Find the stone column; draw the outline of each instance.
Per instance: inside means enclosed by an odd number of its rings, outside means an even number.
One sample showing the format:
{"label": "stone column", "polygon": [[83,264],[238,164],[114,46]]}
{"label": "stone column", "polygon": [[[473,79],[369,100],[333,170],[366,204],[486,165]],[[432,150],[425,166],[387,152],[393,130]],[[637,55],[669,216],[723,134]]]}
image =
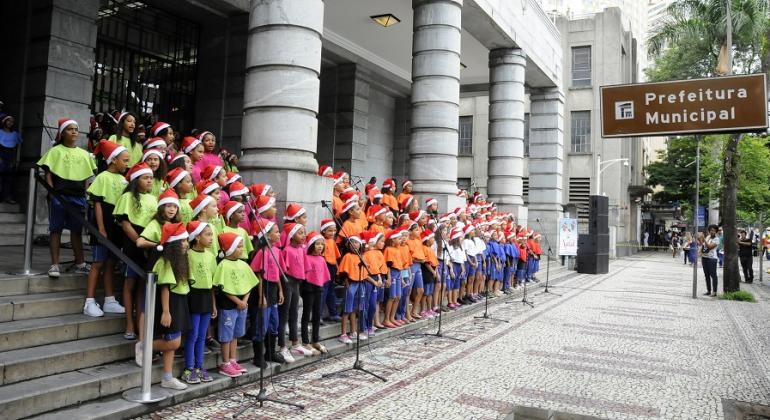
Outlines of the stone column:
{"label": "stone column", "polygon": [[346,64],[338,67],[337,104],[337,113],[333,167],[337,170],[342,168],[352,175],[368,178],[371,174],[367,170],[366,165],[368,141],[369,92],[370,88],[369,75],[363,68],[354,64]]}
{"label": "stone column", "polygon": [[524,110],[525,92],[524,87],[526,58],[521,49],[505,48],[492,50],[489,54],[489,73],[490,77],[489,100],[489,130],[488,175],[487,188],[489,199],[495,202],[500,210],[513,212],[523,204],[522,195],[522,188],[524,140]]}
{"label": "stone column", "polygon": [[532,91],[530,97],[530,131],[529,170],[529,226],[538,226],[535,220],[539,218],[553,246],[555,246],[558,219],[562,214],[563,190],[563,135],[564,113],[564,94],[555,87]]}
{"label": "stone column", "polygon": [[415,194],[435,196],[440,202],[440,207],[445,208],[456,203],[456,195],[459,107],[461,29],[461,18],[462,0],[413,0],[414,19],[411,104],[412,108],[409,171],[409,178],[413,181]]}
{"label": "stone column", "polygon": [[310,224],[324,216],[318,202],[331,199],[331,186],[323,186],[325,179],[316,175],[318,165],[315,158],[318,125],[319,77],[321,62],[321,40],[324,12],[323,0],[252,0],[250,6],[244,90],[242,149],[245,155],[239,160],[245,182],[267,182],[277,192],[279,212],[283,211],[286,202],[304,203],[309,213]]}

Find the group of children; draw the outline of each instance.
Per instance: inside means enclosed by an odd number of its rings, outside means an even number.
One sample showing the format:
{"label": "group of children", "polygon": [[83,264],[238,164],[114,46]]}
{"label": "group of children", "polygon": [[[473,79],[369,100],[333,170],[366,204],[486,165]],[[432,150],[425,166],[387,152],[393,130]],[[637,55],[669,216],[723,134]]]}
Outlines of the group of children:
{"label": "group of children", "polygon": [[[330,321],[342,321],[340,341],[347,344],[373,336],[377,329],[394,328],[478,301],[482,295],[499,296],[522,282],[535,281],[540,254],[539,234],[515,224],[512,215],[497,213],[495,207],[476,194],[467,206],[439,216],[437,200],[428,199],[422,211],[411,191],[411,181],[404,181],[397,197],[395,180],[387,178],[380,188],[371,182],[362,193],[351,186],[349,175],[322,165],[318,174],[333,179],[333,217],[321,221],[317,231],[308,226],[307,210],[293,202],[285,208],[282,227],[278,224],[275,191],[267,184],[244,185],[237,171],[237,156],[216,151],[216,138],[208,130],[180,138],[169,124],[156,121],[139,136],[136,116],[126,112],[113,114],[114,134],[109,136],[99,127],[92,127],[89,137],[93,155],[75,145],[80,132],[76,120],[60,119],[55,144],[38,162],[56,195],[50,198],[51,278],[60,277],[59,246],[62,230],[69,229],[75,257],[75,270],[88,275],[84,315],[98,317],[108,313],[126,313],[125,339],[135,340],[136,363],[141,365],[145,351],[162,353],[164,370],[161,386],[176,389],[213,380],[203,365],[206,339],[215,336],[221,347],[219,373],[233,378],[247,371],[237,363],[237,339],[246,336],[252,340],[255,365],[264,367],[267,361],[291,363],[296,355],[311,356],[326,353],[319,332],[325,306]],[[120,305],[114,294],[113,275],[118,260],[104,244],[106,239],[119,246],[136,266],[157,276],[157,290],[153,349],[142,349],[145,276],[127,264]],[[100,233],[92,236],[93,263],[89,266],[83,256],[81,219],[86,216]],[[172,375],[173,356],[184,340],[185,368],[180,381]],[[94,300],[98,279],[103,278],[105,296],[103,307]]]}

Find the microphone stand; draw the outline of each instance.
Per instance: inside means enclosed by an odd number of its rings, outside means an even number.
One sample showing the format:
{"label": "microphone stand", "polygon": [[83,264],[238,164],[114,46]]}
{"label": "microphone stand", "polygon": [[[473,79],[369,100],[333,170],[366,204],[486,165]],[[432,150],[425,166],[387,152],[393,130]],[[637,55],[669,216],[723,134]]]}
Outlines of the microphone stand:
{"label": "microphone stand", "polygon": [[485,304],[484,313],[480,316],[475,316],[474,319],[478,319],[491,320],[509,323],[509,321],[502,319],[493,317],[489,315],[489,305],[488,307],[489,300],[489,296],[490,292],[488,288],[489,283],[493,280],[486,280],[484,284],[485,296]]}
{"label": "microphone stand", "polygon": [[438,327],[436,333],[417,333],[411,334],[406,338],[421,338],[429,336],[435,337],[438,339],[448,339],[463,342],[467,342],[467,340],[445,335],[442,333],[443,306],[444,294],[446,290],[445,281],[446,277],[444,273],[448,269],[447,262],[450,259],[447,250],[448,243],[445,240],[441,232],[439,222],[436,220],[435,215],[431,214],[431,216],[436,222],[436,229],[435,234],[442,246],[442,260],[444,263],[444,268],[435,281],[442,285],[442,290],[439,297],[439,305]]}
{"label": "microphone stand", "polygon": [[[359,296],[361,302],[363,302],[364,309],[360,313],[358,318],[359,330],[356,335],[356,341],[355,346],[356,354],[354,362],[352,367],[339,370],[335,372],[324,374],[320,377],[326,378],[350,371],[359,371],[370,375],[386,383],[387,379],[371,371],[364,368],[364,364],[360,359],[360,336],[363,324],[363,320],[366,309],[366,298],[364,295],[364,287],[360,287]],[[359,260],[359,270],[365,269],[369,277],[373,278],[372,274],[368,266],[365,262],[359,250],[353,250],[353,247],[347,246],[351,251],[355,253]],[[323,199],[321,202],[322,206],[328,210],[332,216],[333,220],[341,226],[340,220],[336,216],[327,202]],[[349,246],[350,238],[344,237]]]}
{"label": "microphone stand", "polygon": [[[528,299],[527,294],[527,279],[525,278],[523,282],[523,297],[521,301],[521,304],[531,306],[529,307],[534,308],[534,303]],[[523,252],[527,252],[526,251],[526,248],[525,250]],[[525,274],[526,272],[526,267],[525,269]],[[521,248],[520,251],[522,253]]]}
{"label": "microphone stand", "polygon": [[[294,407],[304,411],[304,405],[269,397],[264,386],[264,363],[261,363],[259,367],[260,376],[259,379],[259,390],[257,394],[245,393],[242,396],[254,399],[254,401],[246,405],[233,415],[233,418],[237,418],[249,409],[254,407],[258,404],[261,409],[265,402],[269,402]],[[263,308],[260,307],[266,291],[264,285],[266,279],[259,283],[262,289],[257,310],[257,332],[260,333],[263,326]],[[278,269],[281,277],[287,282],[286,276],[279,263],[272,249],[272,244],[267,243],[267,239],[262,249],[266,249],[274,263]],[[264,228],[259,217],[255,218],[261,233]],[[274,349],[268,349],[269,361],[272,362],[272,354]],[[266,349],[263,338],[263,349]],[[265,240],[267,238],[267,233],[265,233]],[[283,334],[283,330],[278,333]]]}
{"label": "microphone stand", "polygon": [[552,294],[556,296],[562,296],[560,295],[549,291],[549,277],[550,265],[552,250],[549,239],[548,240],[547,234],[543,228],[542,224],[538,217],[536,220],[540,227],[540,231],[541,231],[546,242],[547,248],[547,260],[546,277],[546,281],[544,291],[540,294]]}

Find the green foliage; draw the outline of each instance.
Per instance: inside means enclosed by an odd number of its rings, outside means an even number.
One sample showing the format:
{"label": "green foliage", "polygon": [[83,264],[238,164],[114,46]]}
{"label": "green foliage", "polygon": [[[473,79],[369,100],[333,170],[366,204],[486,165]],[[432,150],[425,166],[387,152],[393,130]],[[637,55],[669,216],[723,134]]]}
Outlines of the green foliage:
{"label": "green foliage", "polygon": [[646,80],[652,82],[698,78],[704,77],[704,75],[711,75],[717,63],[717,58],[715,54],[702,54],[702,48],[687,48],[676,45],[663,52],[656,60],[653,66],[645,68]]}
{"label": "green foliage", "polygon": [[756,302],[756,300],[753,295],[753,294],[747,291],[743,290],[739,290],[737,291],[727,292],[720,295],[719,294],[719,298],[725,300],[739,301],[750,302]]}

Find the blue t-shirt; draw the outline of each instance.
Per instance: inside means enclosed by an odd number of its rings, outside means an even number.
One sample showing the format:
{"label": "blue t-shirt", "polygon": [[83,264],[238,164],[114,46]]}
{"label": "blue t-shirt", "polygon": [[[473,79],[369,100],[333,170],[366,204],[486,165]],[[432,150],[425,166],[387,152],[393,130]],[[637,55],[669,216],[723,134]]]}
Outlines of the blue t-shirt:
{"label": "blue t-shirt", "polygon": [[22,143],[22,139],[20,135],[17,131],[11,131],[9,132],[3,129],[0,129],[0,146],[7,148],[14,148]]}

